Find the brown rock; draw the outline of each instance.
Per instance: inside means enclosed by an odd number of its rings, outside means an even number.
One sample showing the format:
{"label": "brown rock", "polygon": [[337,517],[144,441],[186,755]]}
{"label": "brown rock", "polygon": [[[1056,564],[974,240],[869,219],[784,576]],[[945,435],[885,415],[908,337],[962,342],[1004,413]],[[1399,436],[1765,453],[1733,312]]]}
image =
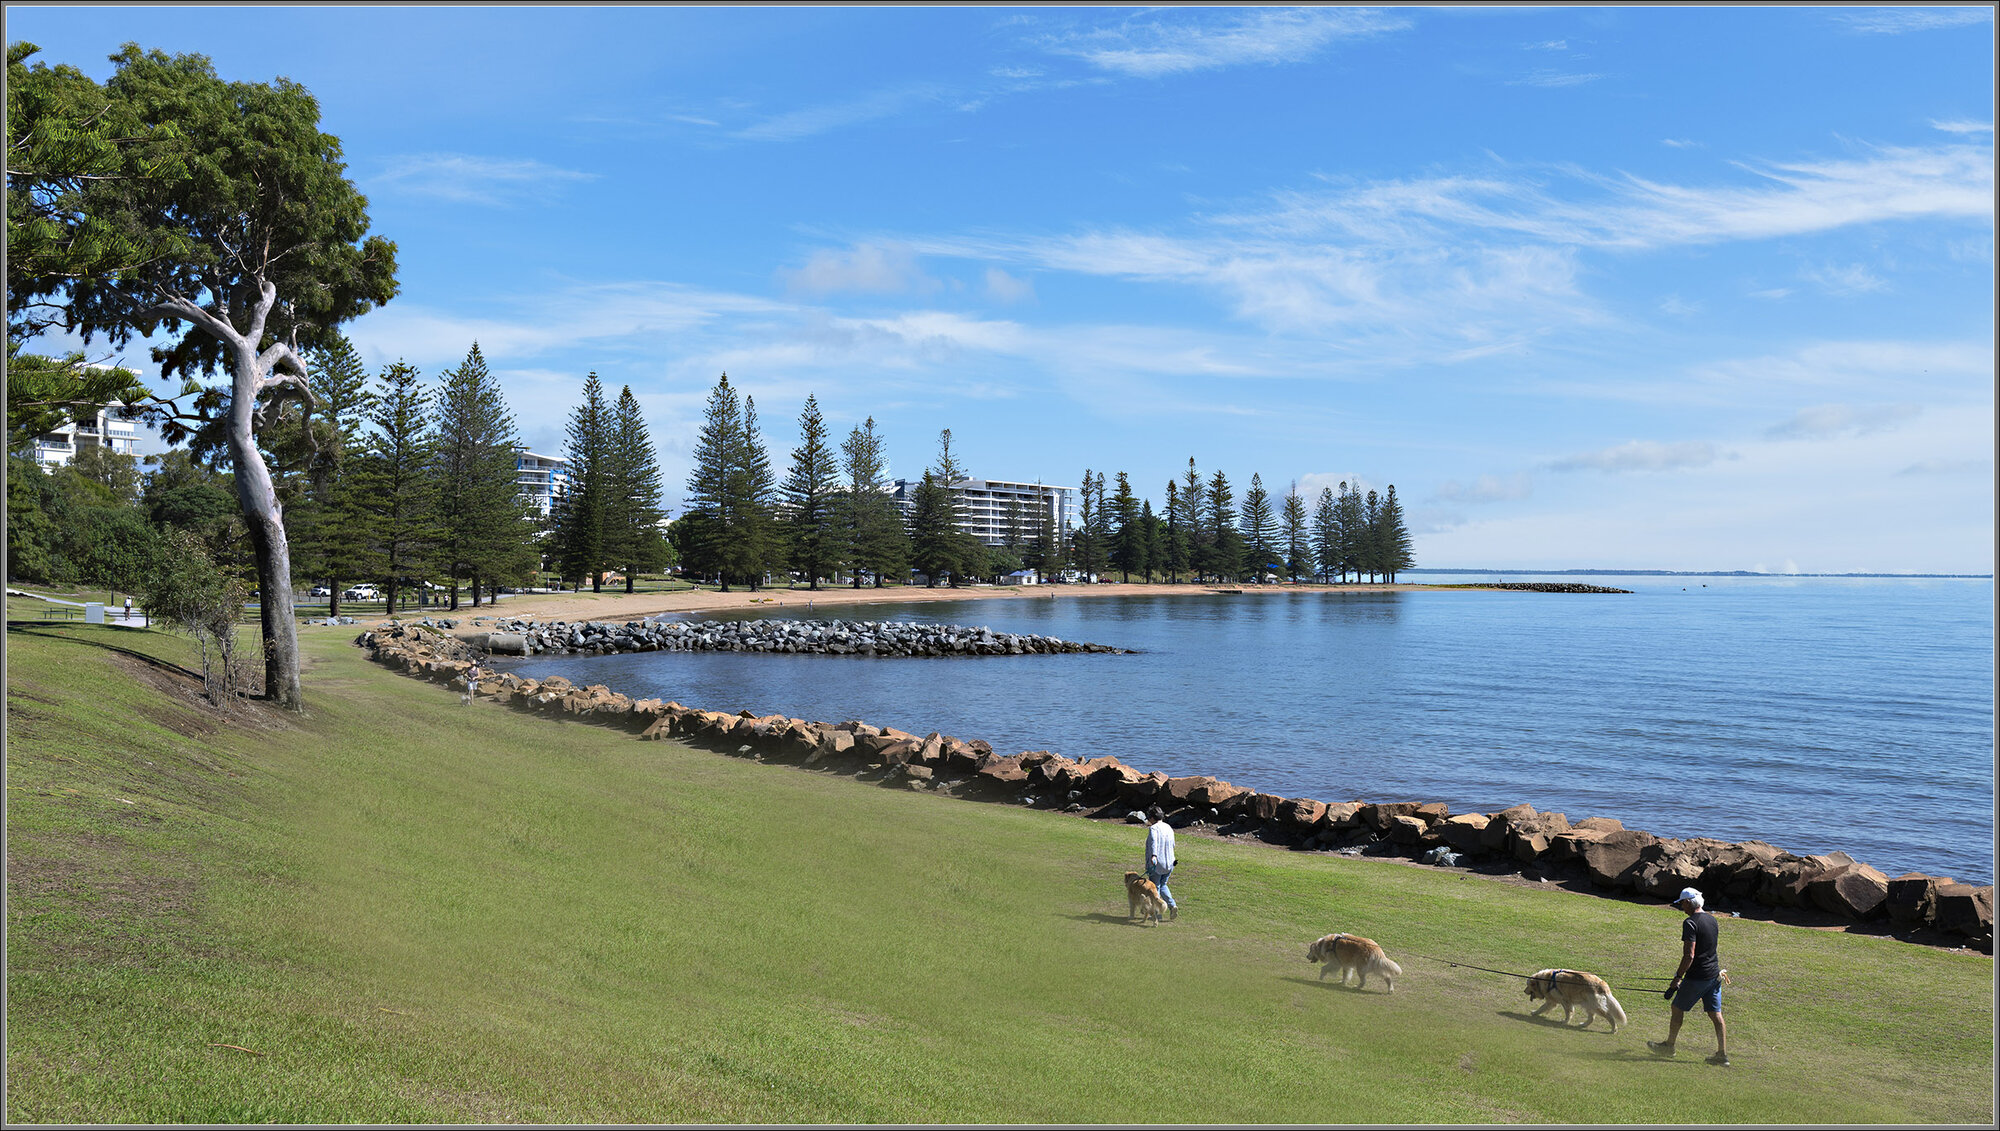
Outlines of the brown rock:
{"label": "brown rock", "polygon": [[1331,829],[1350,830],[1363,824],[1363,818],[1359,815],[1365,806],[1362,802],[1329,803],[1322,820]]}
{"label": "brown rock", "polygon": [[1813,902],[1822,909],[1854,920],[1865,920],[1886,913],[1882,906],[1887,897],[1888,879],[1884,874],[1867,865],[1857,863],[1809,883],[1807,893]]}
{"label": "brown rock", "polygon": [[1883,909],[1890,920],[1900,925],[1913,926],[1929,925],[1935,921],[1937,890],[1942,885],[1957,882],[1948,877],[1934,877],[1919,873],[1907,873],[1888,882]]}
{"label": "brown rock", "polygon": [[1581,855],[1592,881],[1600,886],[1618,889],[1629,889],[1633,887],[1636,872],[1644,849],[1657,839],[1649,834],[1635,830],[1618,830],[1581,846]]}
{"label": "brown rock", "polygon": [[1496,851],[1504,849],[1508,834],[1517,823],[1524,823],[1533,819],[1538,814],[1531,806],[1524,803],[1514,806],[1492,815],[1482,833],[1482,847]]}
{"label": "brown rock", "polygon": [[1279,808],[1277,819],[1300,833],[1315,831],[1326,814],[1328,806],[1314,799],[1285,799]]}
{"label": "brown rock", "polygon": [[1378,831],[1387,831],[1391,818],[1399,816],[1408,816],[1414,814],[1421,806],[1414,802],[1396,802],[1394,803],[1374,803],[1361,806],[1359,812],[1361,820]]}
{"label": "brown rock", "polygon": [[1230,783],[1210,778],[1203,785],[1197,788],[1191,798],[1193,804],[1222,809],[1231,802],[1249,792]]}
{"label": "brown rock", "polygon": [[1489,815],[1475,813],[1452,816],[1438,825],[1437,830],[1445,844],[1457,852],[1465,853],[1483,850],[1483,832],[1490,822]]}
{"label": "brown rock", "polygon": [[1989,945],[1992,937],[1993,889],[1991,885],[1978,887],[1957,883],[1940,883],[1936,895],[1936,927],[1961,934],[1977,943],[1983,941]]}
{"label": "brown rock", "polygon": [[1286,799],[1282,797],[1253,791],[1244,801],[1243,814],[1260,822],[1274,820]]}
{"label": "brown rock", "polygon": [[1413,815],[1395,815],[1388,818],[1385,830],[1393,842],[1404,845],[1415,845],[1423,839],[1429,828],[1425,822]]}

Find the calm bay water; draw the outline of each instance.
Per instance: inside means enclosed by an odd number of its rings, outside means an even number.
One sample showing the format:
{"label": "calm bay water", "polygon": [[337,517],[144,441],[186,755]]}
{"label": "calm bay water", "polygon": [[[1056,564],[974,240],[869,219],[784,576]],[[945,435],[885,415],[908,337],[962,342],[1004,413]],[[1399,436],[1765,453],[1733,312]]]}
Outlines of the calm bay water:
{"label": "calm bay water", "polygon": [[1446,591],[1379,594],[1305,592],[1173,597],[1025,599],[808,608],[801,592],[762,616],[949,622],[1137,648],[1141,654],[895,660],[741,654],[671,654],[533,659],[507,666],[708,708],[871,723],[985,739],[1002,752],[1047,748],[1075,757],[1113,754],[1141,769],[1216,776],[1261,791],[1329,800],[1440,800],[1457,812],[1490,811],[1523,802],[1572,817],[1607,816],[1661,835],[1765,840],[1799,854],[1842,850],[1893,875],[1909,869],[1987,884],[1994,877],[1993,606],[1990,580],[1589,577],[1588,582],[1636,590],[1632,596]]}

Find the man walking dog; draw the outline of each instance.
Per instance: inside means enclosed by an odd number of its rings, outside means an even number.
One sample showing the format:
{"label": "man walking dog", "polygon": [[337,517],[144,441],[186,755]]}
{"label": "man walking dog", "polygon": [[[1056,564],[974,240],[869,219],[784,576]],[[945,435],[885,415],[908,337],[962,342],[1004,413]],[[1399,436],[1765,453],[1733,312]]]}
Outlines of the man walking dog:
{"label": "man walking dog", "polygon": [[1714,917],[1703,910],[1704,896],[1692,887],[1683,889],[1673,906],[1686,916],[1682,927],[1683,953],[1678,969],[1663,996],[1672,1000],[1669,1034],[1664,1042],[1648,1041],[1648,1047],[1657,1055],[1673,1057],[1686,1011],[1699,1001],[1711,1019],[1716,1033],[1717,1051],[1706,1062],[1727,1067],[1730,1062],[1726,1052],[1726,1030],[1720,999],[1722,973],[1718,955],[1718,925]]}
{"label": "man walking dog", "polygon": [[1165,819],[1164,812],[1160,806],[1154,805],[1147,810],[1149,825],[1145,849],[1145,877],[1154,883],[1169,909],[1169,919],[1177,918],[1178,910],[1177,904],[1168,887],[1168,881],[1175,864],[1175,832]]}

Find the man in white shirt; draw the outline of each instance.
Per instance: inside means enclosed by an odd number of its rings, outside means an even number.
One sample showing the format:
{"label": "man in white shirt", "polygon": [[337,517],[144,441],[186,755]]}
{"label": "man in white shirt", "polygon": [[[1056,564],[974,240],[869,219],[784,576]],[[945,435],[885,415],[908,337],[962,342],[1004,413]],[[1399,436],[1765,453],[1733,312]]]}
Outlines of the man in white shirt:
{"label": "man in white shirt", "polygon": [[1175,831],[1165,820],[1164,812],[1160,806],[1154,805],[1147,810],[1149,825],[1145,850],[1145,873],[1147,878],[1155,884],[1169,908],[1169,919],[1177,918],[1178,906],[1168,887],[1168,881],[1175,864]]}

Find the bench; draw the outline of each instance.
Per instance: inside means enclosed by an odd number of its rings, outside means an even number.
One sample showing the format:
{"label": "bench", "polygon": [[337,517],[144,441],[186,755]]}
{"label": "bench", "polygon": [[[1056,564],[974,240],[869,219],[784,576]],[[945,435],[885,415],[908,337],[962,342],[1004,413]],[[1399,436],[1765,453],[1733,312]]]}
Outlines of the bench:
{"label": "bench", "polygon": [[42,610],[41,615],[43,619],[76,619],[83,616],[84,610],[77,608],[55,606]]}

